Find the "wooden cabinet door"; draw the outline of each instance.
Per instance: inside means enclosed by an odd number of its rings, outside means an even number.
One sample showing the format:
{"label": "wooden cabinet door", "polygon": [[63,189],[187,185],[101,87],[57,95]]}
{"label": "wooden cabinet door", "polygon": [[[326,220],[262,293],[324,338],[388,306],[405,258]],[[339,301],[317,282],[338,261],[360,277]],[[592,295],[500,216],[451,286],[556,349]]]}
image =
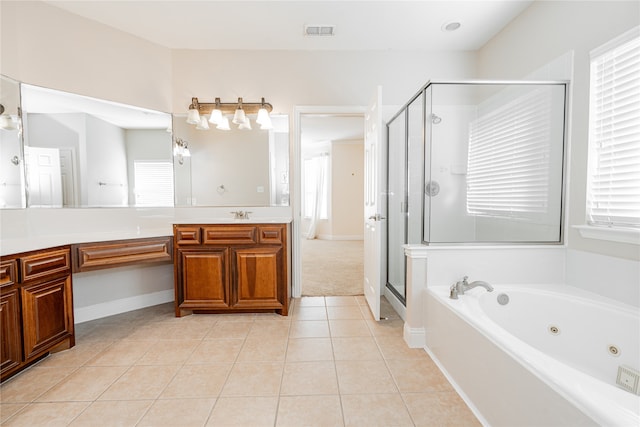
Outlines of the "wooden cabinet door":
{"label": "wooden cabinet door", "polygon": [[203,310],[224,309],[230,307],[230,288],[227,270],[228,260],[228,248],[210,248],[209,249],[187,250],[178,250],[177,254],[178,272],[177,271],[179,307],[183,309],[198,309]]}
{"label": "wooden cabinet door", "polygon": [[22,360],[20,313],[18,289],[14,289],[2,294],[0,298],[0,375],[20,365]]}
{"label": "wooden cabinet door", "polygon": [[52,346],[68,337],[73,335],[73,312],[71,282],[71,275],[63,277],[39,284],[25,285],[21,288],[24,343],[24,352],[26,361],[44,349]]}
{"label": "wooden cabinet door", "polygon": [[285,286],[285,275],[283,259],[283,248],[278,246],[268,247],[233,248],[234,266],[235,278],[234,276],[236,294],[234,308],[241,309],[283,309],[283,290]]}

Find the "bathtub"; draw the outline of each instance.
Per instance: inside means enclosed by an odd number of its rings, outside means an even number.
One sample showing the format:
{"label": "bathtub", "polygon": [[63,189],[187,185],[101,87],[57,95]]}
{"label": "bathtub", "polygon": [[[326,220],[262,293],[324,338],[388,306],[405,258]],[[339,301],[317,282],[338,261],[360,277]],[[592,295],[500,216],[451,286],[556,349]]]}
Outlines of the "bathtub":
{"label": "bathtub", "polygon": [[495,286],[493,293],[477,287],[455,300],[450,299],[448,286],[427,288],[425,312],[426,348],[484,423],[491,425],[572,425],[640,426],[640,397],[615,385],[619,366],[624,365],[640,370],[640,320],[638,309],[566,285],[520,286]]}

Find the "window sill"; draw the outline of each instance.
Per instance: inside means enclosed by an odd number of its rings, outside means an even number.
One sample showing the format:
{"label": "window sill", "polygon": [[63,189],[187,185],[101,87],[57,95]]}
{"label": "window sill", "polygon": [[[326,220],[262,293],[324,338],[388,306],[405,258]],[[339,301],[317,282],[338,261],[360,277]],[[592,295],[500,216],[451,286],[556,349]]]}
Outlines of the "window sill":
{"label": "window sill", "polygon": [[618,228],[599,227],[587,225],[573,226],[573,228],[578,230],[582,237],[586,238],[611,241],[631,244],[640,245],[640,230],[636,229]]}

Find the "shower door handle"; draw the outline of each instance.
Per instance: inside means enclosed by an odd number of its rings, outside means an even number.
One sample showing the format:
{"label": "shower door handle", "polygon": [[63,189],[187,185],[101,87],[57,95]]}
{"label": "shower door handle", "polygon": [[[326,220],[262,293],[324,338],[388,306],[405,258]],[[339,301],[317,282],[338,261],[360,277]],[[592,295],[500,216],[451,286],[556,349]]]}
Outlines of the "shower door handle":
{"label": "shower door handle", "polygon": [[381,214],[377,214],[370,216],[368,219],[376,221],[380,221],[387,218],[383,217]]}

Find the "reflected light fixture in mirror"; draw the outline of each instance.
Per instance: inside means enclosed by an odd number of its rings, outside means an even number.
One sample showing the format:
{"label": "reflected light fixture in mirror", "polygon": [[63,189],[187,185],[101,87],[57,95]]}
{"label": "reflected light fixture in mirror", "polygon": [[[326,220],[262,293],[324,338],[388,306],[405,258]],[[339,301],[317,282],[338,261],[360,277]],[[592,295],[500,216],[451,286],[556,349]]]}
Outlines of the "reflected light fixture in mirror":
{"label": "reflected light fixture in mirror", "polygon": [[16,128],[13,119],[9,114],[5,114],[5,108],[1,103],[0,105],[0,129],[7,130],[15,130]]}
{"label": "reflected light fixture in mirror", "polygon": [[230,130],[229,123],[229,119],[224,115],[233,115],[232,122],[238,125],[239,129],[247,130],[251,129],[251,124],[248,116],[253,114],[257,115],[256,123],[260,124],[262,130],[268,129],[272,129],[271,120],[269,114],[273,109],[272,104],[266,103],[263,97],[259,103],[244,103],[242,98],[238,98],[238,103],[221,103],[219,98],[215,98],[215,103],[200,103],[195,96],[189,106],[187,119],[187,123],[197,125],[197,129],[202,130],[209,129],[204,123],[208,114],[208,122],[216,125],[216,129],[225,130]]}
{"label": "reflected light fixture in mirror", "polygon": [[188,142],[180,138],[176,138],[174,144],[173,152],[174,156],[178,159],[179,164],[184,164],[184,157],[190,157],[191,155],[190,151],[188,147]]}

